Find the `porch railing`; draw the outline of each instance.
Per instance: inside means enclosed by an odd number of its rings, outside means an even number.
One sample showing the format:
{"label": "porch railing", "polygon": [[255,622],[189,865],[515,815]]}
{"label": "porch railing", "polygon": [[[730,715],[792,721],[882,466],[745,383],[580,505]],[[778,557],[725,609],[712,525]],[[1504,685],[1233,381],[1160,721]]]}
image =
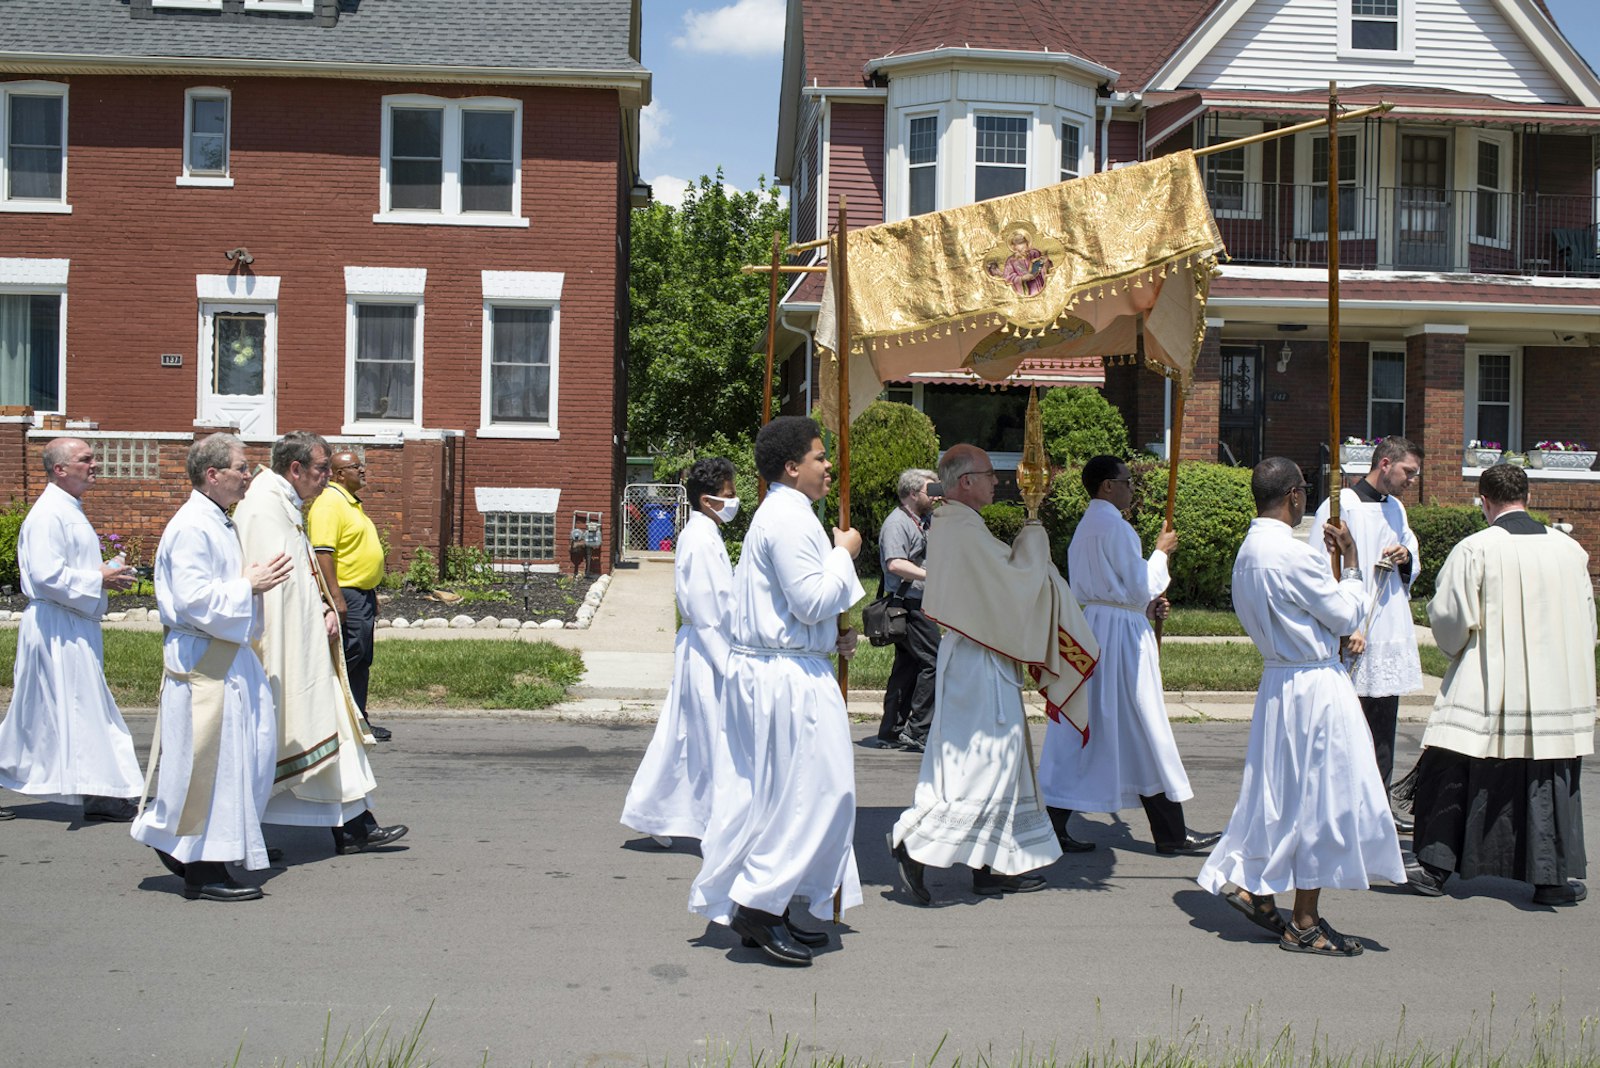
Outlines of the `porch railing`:
{"label": "porch railing", "polygon": [[[1407,188],[1366,188],[1340,187],[1340,261],[1342,268],[1535,276],[1600,277],[1600,202],[1594,197]],[[1239,264],[1296,267],[1325,267],[1328,260],[1327,187],[1301,184],[1231,182],[1214,178],[1207,182],[1210,202],[1229,254]]]}

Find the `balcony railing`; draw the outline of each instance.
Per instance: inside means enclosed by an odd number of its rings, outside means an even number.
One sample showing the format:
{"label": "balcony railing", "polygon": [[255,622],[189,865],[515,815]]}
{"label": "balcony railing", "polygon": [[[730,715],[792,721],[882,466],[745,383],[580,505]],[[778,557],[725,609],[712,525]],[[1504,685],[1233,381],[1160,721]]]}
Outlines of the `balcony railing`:
{"label": "balcony railing", "polygon": [[[1341,268],[1535,276],[1600,277],[1599,201],[1592,197],[1402,188],[1365,189],[1346,185],[1339,190],[1339,255]],[[1325,267],[1329,256],[1326,186],[1234,182],[1212,178],[1207,182],[1209,199],[1230,256],[1239,264],[1298,267]]]}

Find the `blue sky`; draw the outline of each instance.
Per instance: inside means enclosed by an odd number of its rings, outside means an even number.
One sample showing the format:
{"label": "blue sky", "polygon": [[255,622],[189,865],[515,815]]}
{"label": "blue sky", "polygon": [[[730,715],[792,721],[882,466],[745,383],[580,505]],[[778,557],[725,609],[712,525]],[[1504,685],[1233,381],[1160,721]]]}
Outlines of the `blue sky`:
{"label": "blue sky", "polygon": [[[653,185],[658,199],[676,204],[686,183],[722,168],[728,184],[741,190],[753,189],[761,177],[771,178],[774,159],[785,0],[643,0],[643,61],[654,73],[654,102],[643,115],[642,177]],[[1592,67],[1600,68],[1600,20],[1596,20],[1596,0],[1546,0],[1558,24]]]}

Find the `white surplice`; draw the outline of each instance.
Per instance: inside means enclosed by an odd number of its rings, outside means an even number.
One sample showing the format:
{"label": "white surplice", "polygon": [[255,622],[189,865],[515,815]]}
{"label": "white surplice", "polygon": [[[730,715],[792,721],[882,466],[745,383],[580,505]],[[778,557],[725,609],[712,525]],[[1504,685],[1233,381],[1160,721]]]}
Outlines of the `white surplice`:
{"label": "white surplice", "polygon": [[702,844],[703,865],[690,891],[689,909],[719,923],[728,924],[737,905],[779,915],[795,899],[819,919],[831,917],[836,889],[843,909],[862,903],[854,849],[855,799],[852,746],[847,711],[828,658],[838,642],[837,618],[865,595],[849,553],[831,544],[805,495],[776,482],[754,514],[734,576],[732,637],[723,690],[723,730],[716,740],[711,817]]}
{"label": "white surplice", "polygon": [[161,691],[159,784],[154,798],[130,829],[133,838],[187,863],[198,861],[242,861],[249,870],[268,866],[260,822],[270,793],[276,759],[276,719],[267,677],[250,644],[260,633],[260,602],[243,576],[240,542],[225,513],[214,503],[196,491],[168,524],[157,549],[154,578],[159,614],[164,627],[163,658],[167,671],[186,674],[196,668],[213,639],[239,644],[226,676],[217,767],[205,830],[199,834],[179,836],[177,832],[193,769],[193,727],[190,683],[164,677]]}
{"label": "white surplice", "polygon": [[[1030,576],[1041,590],[1056,578],[1042,526],[1025,526],[1011,548],[992,536],[976,511],[963,504],[950,502],[936,512],[929,532],[925,605],[948,628],[940,643],[936,674],[934,712],[911,807],[902,813],[891,833],[891,841],[921,863],[938,868],[965,865],[1013,876],[1049,865],[1062,853],[1039,797],[1022,697],[1025,677],[1020,663],[960,633],[966,629],[983,636],[983,610],[973,602],[943,597],[943,587],[955,570],[982,585],[1005,570]],[[1049,635],[1056,621],[1042,617],[1027,621]],[[1013,611],[1028,611],[1019,603]]]}
{"label": "white surplice", "polygon": [[1236,614],[1266,661],[1256,697],[1241,790],[1226,832],[1201,869],[1197,882],[1215,894],[1231,881],[1254,895],[1323,888],[1365,889],[1374,875],[1399,884],[1406,880],[1395,828],[1359,701],[1338,656],[1339,635],[1354,631],[1366,606],[1360,579],[1334,581],[1326,553],[1298,541],[1289,527],[1276,519],[1258,518],[1252,522],[1234,565],[1231,593]]}
{"label": "white surplice", "polygon": [[675,637],[673,678],[651,740],[628,793],[621,818],[622,824],[644,834],[703,838],[711,811],[714,740],[720,728],[722,680],[728,655],[733,599],[733,570],[717,523],[698,511],[690,516],[678,539],[675,562],[675,594],[682,623]]}
{"label": "white surplice", "polygon": [[1078,731],[1057,721],[1048,724],[1039,769],[1040,790],[1049,806],[1079,811],[1108,813],[1139,806],[1141,797],[1161,794],[1178,803],[1193,797],[1165,708],[1158,645],[1145,613],[1148,603],[1165,591],[1170,581],[1166,553],[1158,551],[1143,560],[1138,534],[1111,503],[1092,499],[1068,546],[1070,583],[1100,644],[1100,661],[1087,681],[1089,724],[1087,743]]}
{"label": "white surplice", "polygon": [[134,797],[143,784],[132,739],[104,679],[101,619],[108,601],[102,585],[100,542],[78,499],[51,483],[28,512],[19,532],[17,552],[22,592],[30,599],[18,629],[12,702],[0,729],[0,786],[44,800],[78,804],[85,796]]}
{"label": "white surplice", "polygon": [[[1422,688],[1420,661],[1409,597],[1421,566],[1418,540],[1409,526],[1404,506],[1394,495],[1381,502],[1367,502],[1348,487],[1340,495],[1341,519],[1346,523],[1355,542],[1364,581],[1363,621],[1376,596],[1377,607],[1366,635],[1366,650],[1356,662],[1352,678],[1358,696],[1385,697],[1412,693]],[[1411,554],[1410,578],[1402,578],[1398,570],[1378,571],[1374,566],[1386,548],[1402,544]],[[1309,545],[1321,546],[1330,503],[1325,499],[1315,513],[1308,537]]]}

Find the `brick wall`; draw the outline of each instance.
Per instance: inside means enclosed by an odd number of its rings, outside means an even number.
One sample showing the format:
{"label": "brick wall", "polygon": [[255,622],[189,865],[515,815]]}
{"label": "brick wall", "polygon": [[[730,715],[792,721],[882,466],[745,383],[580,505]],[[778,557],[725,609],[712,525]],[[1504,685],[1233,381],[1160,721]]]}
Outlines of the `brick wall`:
{"label": "brick wall", "polygon": [[[222,251],[243,245],[254,255],[253,273],[282,279],[278,303],[277,427],[338,435],[345,420],[346,266],[426,268],[422,426],[463,432],[453,448],[449,501],[434,526],[409,533],[405,545],[443,536],[481,545],[482,522],[472,502],[479,486],[559,486],[558,541],[563,543],[573,509],[605,512],[603,559],[610,559],[615,522],[613,434],[619,375],[619,199],[623,185],[618,102],[614,91],[502,86],[443,86],[307,79],[74,76],[69,83],[69,214],[7,214],[4,243],[6,256],[70,258],[65,409],[110,431],[189,431],[197,415],[197,275],[230,273]],[[446,97],[513,97],[522,101],[522,206],[529,228],[378,224],[382,96],[407,91]],[[482,270],[563,272],[560,326],[558,440],[479,439],[477,432],[482,384]],[[205,84],[232,90],[231,188],[178,188],[185,88]],[[183,367],[159,367],[161,353],[183,353]],[[21,487],[0,481],[0,497]]]}
{"label": "brick wall", "polygon": [[1184,405],[1182,443],[1178,453],[1180,460],[1199,460],[1215,462],[1218,455],[1218,431],[1220,404],[1220,329],[1211,326],[1207,331],[1195,369],[1193,387]]}
{"label": "brick wall", "polygon": [[1431,503],[1464,503],[1471,500],[1474,492],[1460,477],[1461,465],[1464,386],[1465,334],[1417,333],[1407,339],[1406,379],[1406,422],[1409,435],[1424,450],[1424,464],[1418,487],[1419,499]]}

